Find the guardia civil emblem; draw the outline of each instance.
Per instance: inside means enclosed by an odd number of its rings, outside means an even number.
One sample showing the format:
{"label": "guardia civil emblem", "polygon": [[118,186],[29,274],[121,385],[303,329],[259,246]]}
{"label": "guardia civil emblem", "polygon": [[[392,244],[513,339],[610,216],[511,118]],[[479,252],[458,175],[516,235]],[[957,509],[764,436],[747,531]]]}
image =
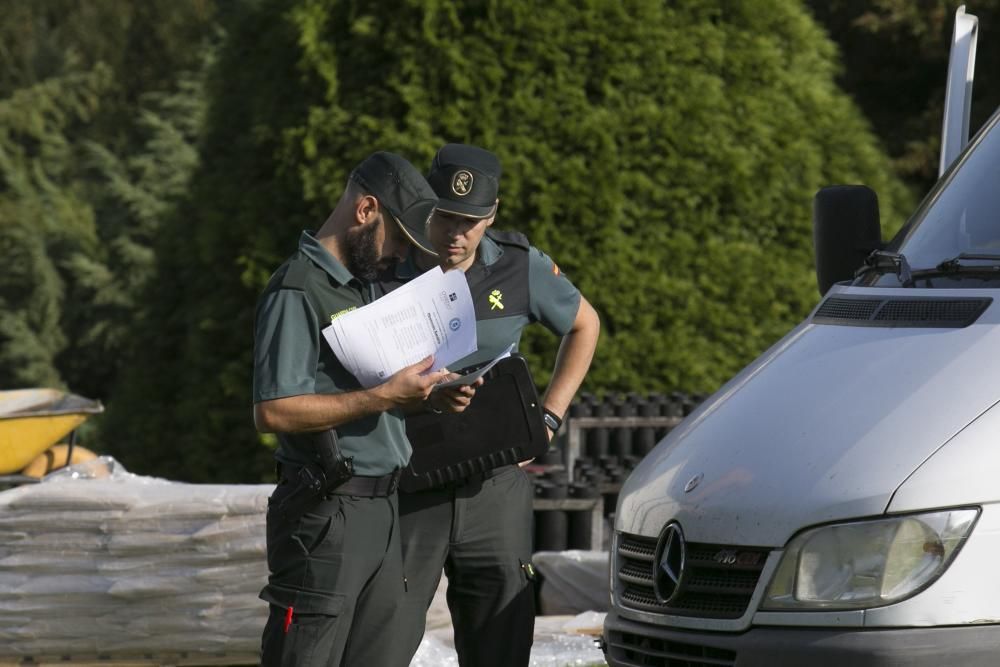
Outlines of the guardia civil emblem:
{"label": "guardia civil emblem", "polygon": [[494,290],[488,295],[488,300],[491,305],[491,310],[499,309],[503,311],[504,307],[502,300],[503,296],[500,290]]}
{"label": "guardia civil emblem", "polygon": [[466,170],[460,170],[454,175],[451,186],[454,193],[459,196],[466,196],[471,192],[474,179],[472,173]]}

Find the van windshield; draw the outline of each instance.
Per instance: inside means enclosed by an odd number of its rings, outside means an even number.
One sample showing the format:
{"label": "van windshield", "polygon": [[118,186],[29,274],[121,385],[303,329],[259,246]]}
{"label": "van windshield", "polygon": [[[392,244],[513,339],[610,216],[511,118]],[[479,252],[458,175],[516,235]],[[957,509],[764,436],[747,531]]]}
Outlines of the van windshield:
{"label": "van windshield", "polygon": [[[1000,267],[1000,129],[998,125],[999,113],[994,115],[975,139],[970,150],[963,154],[957,167],[933,189],[911,219],[888,245],[887,250],[903,254],[915,275],[913,286],[922,288],[929,287],[964,288],[1000,287],[1000,274],[994,267]],[[859,284],[871,286],[901,286],[900,277],[896,273],[868,274]],[[933,270],[947,262],[953,266],[976,267],[958,272]]]}

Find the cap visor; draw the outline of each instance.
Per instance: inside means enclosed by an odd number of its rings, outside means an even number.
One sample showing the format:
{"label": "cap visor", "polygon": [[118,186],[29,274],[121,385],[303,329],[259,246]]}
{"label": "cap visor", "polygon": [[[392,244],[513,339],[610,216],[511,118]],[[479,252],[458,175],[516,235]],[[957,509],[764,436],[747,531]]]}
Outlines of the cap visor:
{"label": "cap visor", "polygon": [[436,257],[438,255],[432,248],[429,242],[424,238],[419,238],[404,225],[401,220],[391,213],[390,215],[407,238],[412,244],[425,253],[432,255]]}
{"label": "cap visor", "polygon": [[481,219],[489,217],[496,211],[497,205],[496,203],[489,207],[473,206],[445,199],[440,199],[436,210],[445,213],[476,219]]}

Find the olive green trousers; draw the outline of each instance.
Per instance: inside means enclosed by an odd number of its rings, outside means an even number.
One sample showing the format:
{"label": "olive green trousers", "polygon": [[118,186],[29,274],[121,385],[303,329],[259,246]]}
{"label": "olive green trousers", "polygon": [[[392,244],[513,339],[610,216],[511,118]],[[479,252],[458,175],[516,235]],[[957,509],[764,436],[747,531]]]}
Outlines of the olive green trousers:
{"label": "olive green trousers", "polygon": [[526,473],[515,465],[496,469],[490,478],[476,477],[463,483],[412,493],[400,493],[400,515],[403,564],[408,593],[390,617],[394,653],[386,665],[408,665],[424,635],[426,614],[443,573],[448,577],[447,600],[453,622],[456,649],[461,667],[517,667],[529,664],[534,627],[534,571],[531,565],[533,525],[533,486]]}
{"label": "olive green trousers", "polygon": [[[394,662],[389,648],[394,610],[405,594],[401,562],[397,497],[370,498],[335,495],[323,500],[300,517],[288,518],[269,511],[267,519],[267,555],[270,572],[269,580],[260,597],[270,603],[270,613],[263,633],[261,660],[263,667],[407,666],[408,662]],[[279,485],[269,502],[270,507],[286,491]]]}

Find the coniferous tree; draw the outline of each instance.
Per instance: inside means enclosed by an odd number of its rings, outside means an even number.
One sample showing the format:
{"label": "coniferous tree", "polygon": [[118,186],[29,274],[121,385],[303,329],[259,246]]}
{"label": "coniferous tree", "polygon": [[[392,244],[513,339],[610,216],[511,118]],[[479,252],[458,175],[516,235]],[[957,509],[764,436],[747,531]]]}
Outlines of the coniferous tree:
{"label": "coniferous tree", "polygon": [[[168,95],[178,84],[178,73],[198,67],[213,29],[213,3],[207,0],[179,0],[169,3],[122,3],[115,0],[42,0],[30,3],[0,0],[0,148],[0,232],[10,269],[0,279],[4,310],[0,319],[0,385],[6,388],[35,385],[62,386],[98,398],[107,398],[117,377],[124,329],[135,319],[135,295],[152,265],[150,245],[157,216],[163,214],[166,190],[176,195],[192,165],[191,123],[199,117],[193,109],[174,110],[175,121],[190,136],[172,137],[160,128],[160,144],[181,138],[179,151],[147,144],[156,122],[156,90]],[[142,164],[155,151],[160,163]]]}
{"label": "coniferous tree", "polygon": [[157,287],[148,285],[155,268],[154,247],[160,226],[187,192],[190,178],[198,163],[197,143],[204,118],[204,76],[211,61],[210,49],[201,69],[180,74],[176,93],[154,92],[143,96],[135,125],[136,139],[143,141],[133,152],[122,158],[97,141],[83,143],[83,163],[88,170],[87,197],[99,222],[99,252],[92,262],[78,262],[76,279],[63,312],[66,330],[74,342],[58,359],[58,366],[71,387],[89,395],[105,396],[117,381],[131,348],[142,349],[146,342],[133,336],[135,320],[143,317],[148,291]]}
{"label": "coniferous tree", "polygon": [[87,205],[75,179],[78,151],[69,136],[98,109],[100,96],[107,87],[109,71],[101,66],[92,71],[51,78],[22,89],[0,102],[0,251],[5,265],[0,277],[0,387],[62,386],[62,378],[55,361],[67,344],[63,318],[66,289],[75,282],[96,253],[96,228],[91,209]]}
{"label": "coniferous tree", "polygon": [[[305,223],[303,199],[292,168],[282,169],[276,163],[283,127],[302,117],[295,65],[295,35],[283,20],[279,3],[247,4],[244,11],[232,11],[224,25],[227,35],[212,74],[205,83],[207,100],[204,136],[198,147],[200,163],[191,175],[188,194],[172,209],[153,244],[155,268],[136,322],[129,332],[134,342],[123,359],[124,379],[114,394],[102,430],[103,444],[132,470],[194,481],[259,481],[273,468],[269,453],[253,430],[249,402],[249,351],[256,288],[276,265],[278,249],[295,239],[288,231]],[[300,222],[286,225],[297,216]]]}

